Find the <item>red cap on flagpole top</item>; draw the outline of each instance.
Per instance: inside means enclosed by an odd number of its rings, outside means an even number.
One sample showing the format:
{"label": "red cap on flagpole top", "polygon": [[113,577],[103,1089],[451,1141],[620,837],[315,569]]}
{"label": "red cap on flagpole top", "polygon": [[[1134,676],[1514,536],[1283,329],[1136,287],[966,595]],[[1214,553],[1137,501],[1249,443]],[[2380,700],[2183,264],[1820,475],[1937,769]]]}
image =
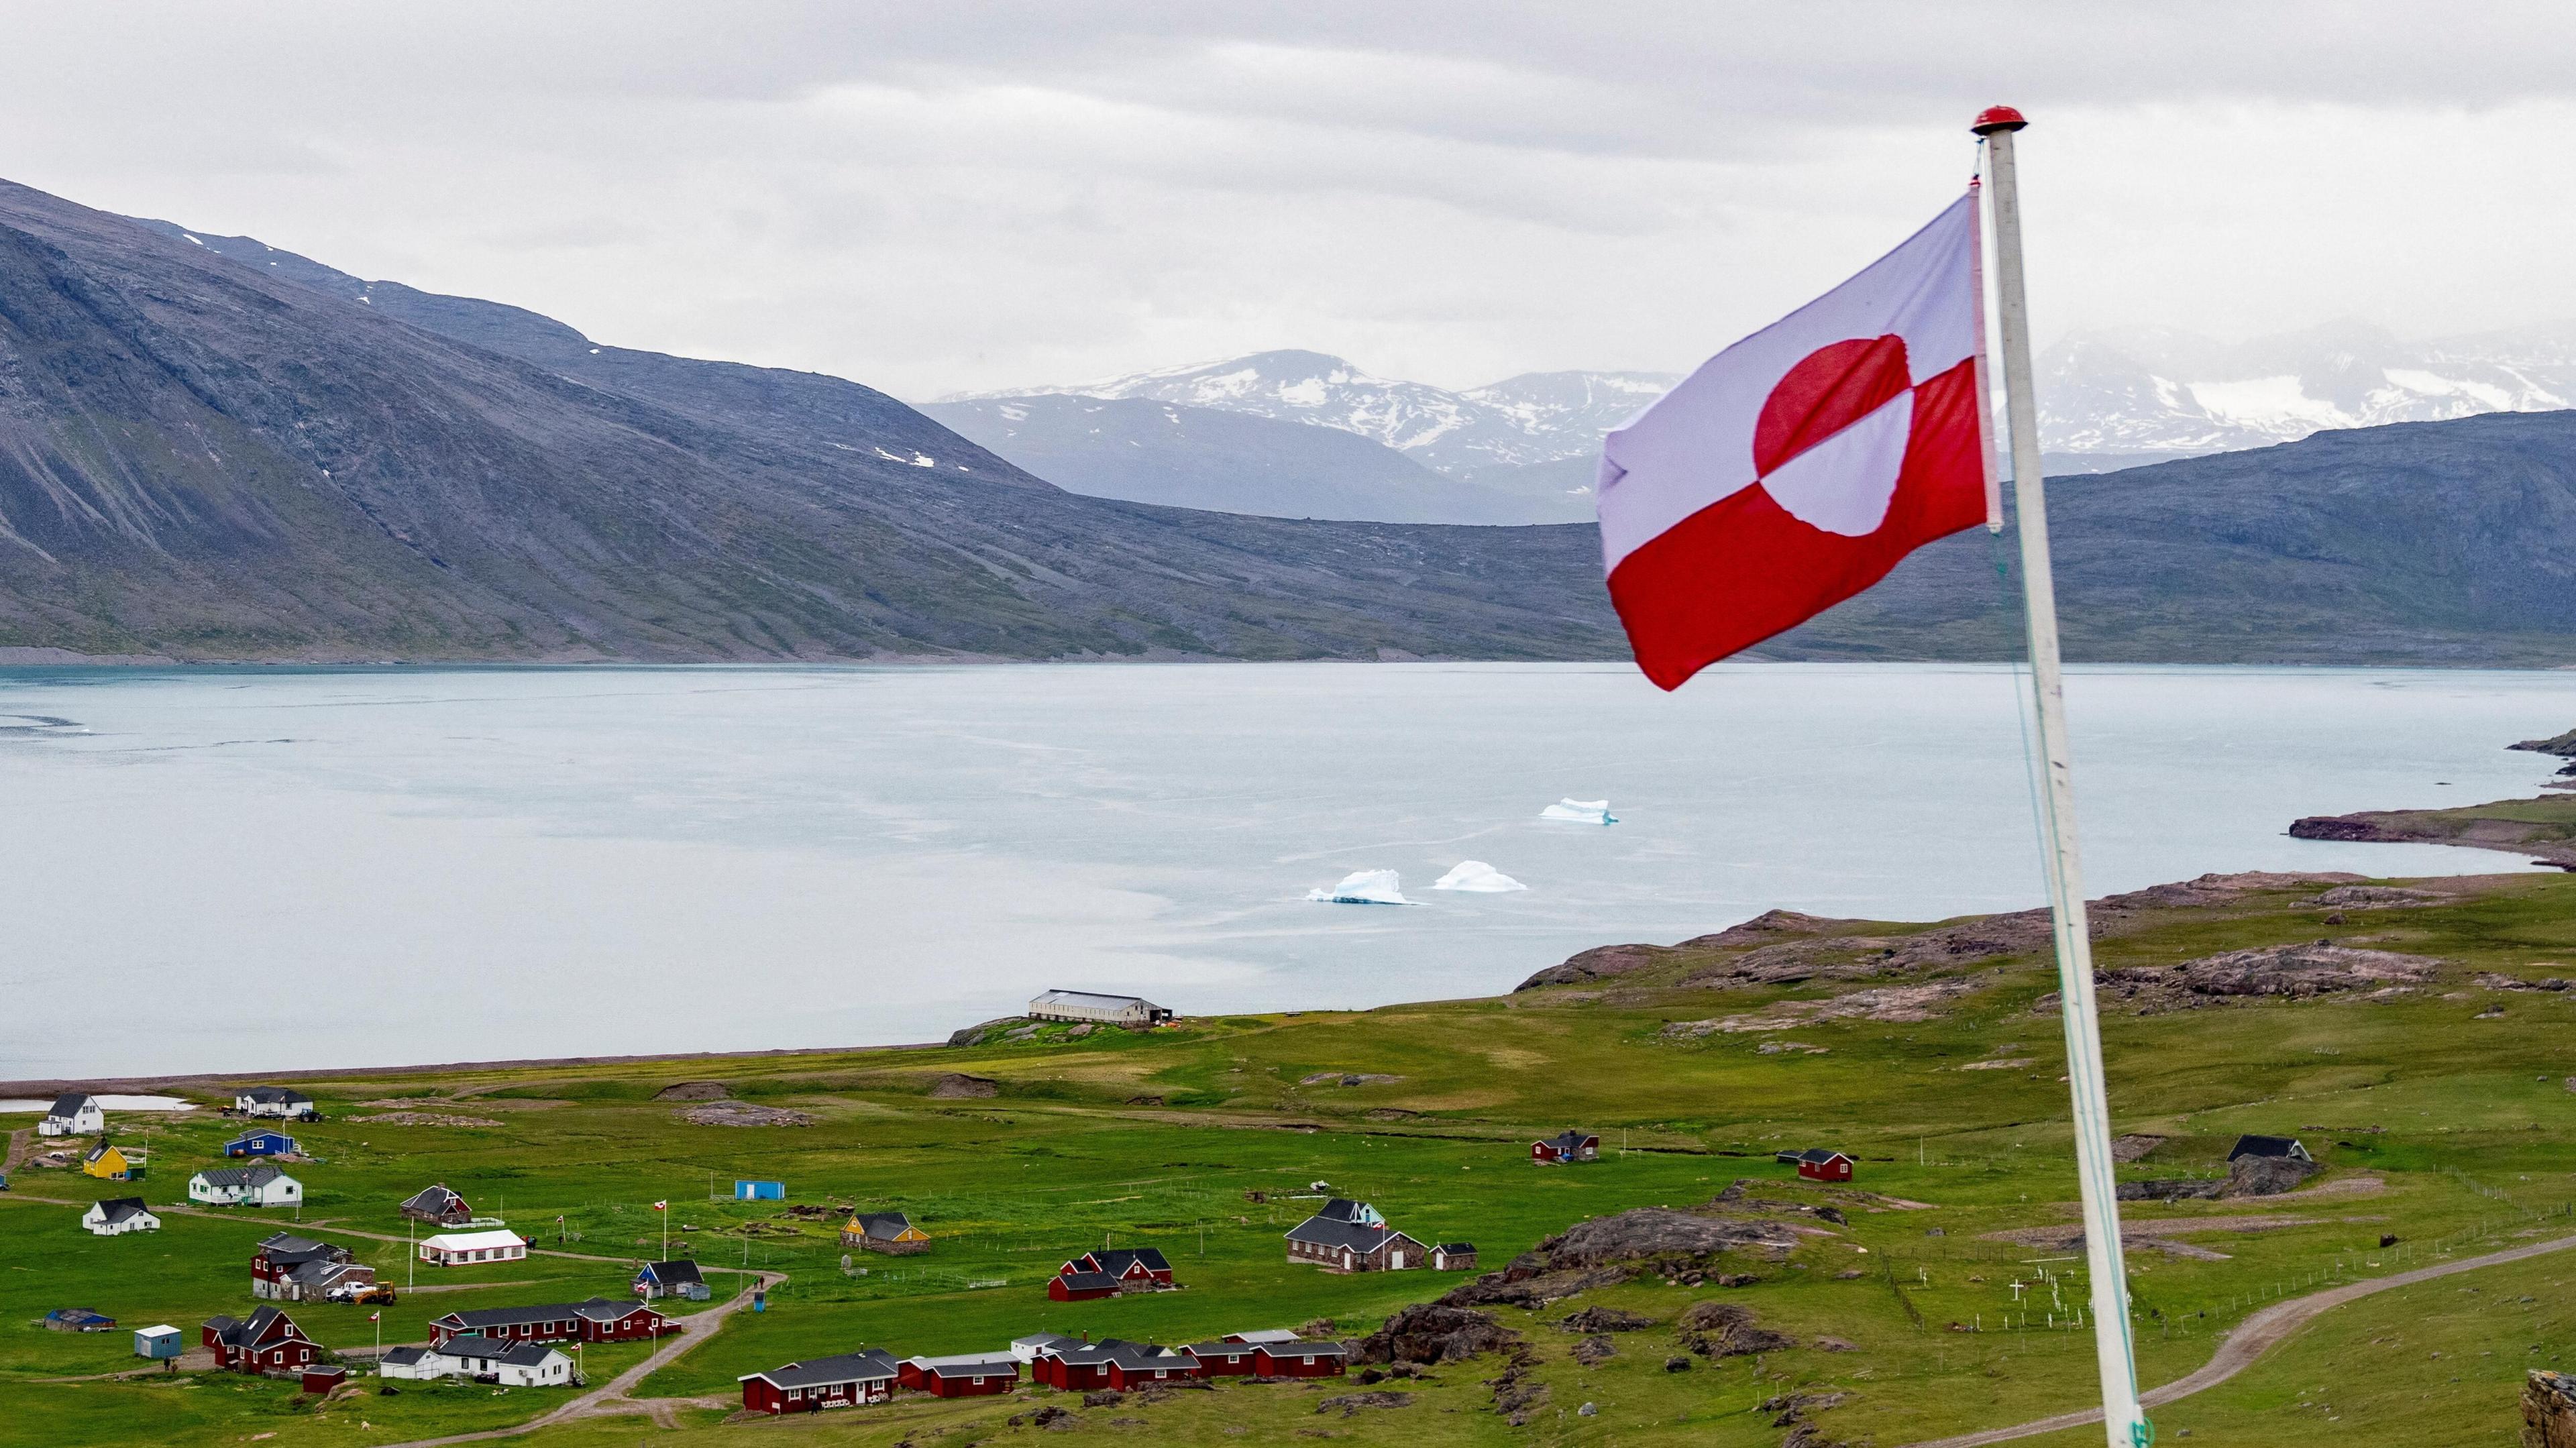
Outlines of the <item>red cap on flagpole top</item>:
{"label": "red cap on flagpole top", "polygon": [[1971,131],[1981,136],[1990,135],[1996,131],[2019,131],[2029,123],[2018,110],[2008,106],[1997,105],[1989,107],[1980,113],[1972,124]]}

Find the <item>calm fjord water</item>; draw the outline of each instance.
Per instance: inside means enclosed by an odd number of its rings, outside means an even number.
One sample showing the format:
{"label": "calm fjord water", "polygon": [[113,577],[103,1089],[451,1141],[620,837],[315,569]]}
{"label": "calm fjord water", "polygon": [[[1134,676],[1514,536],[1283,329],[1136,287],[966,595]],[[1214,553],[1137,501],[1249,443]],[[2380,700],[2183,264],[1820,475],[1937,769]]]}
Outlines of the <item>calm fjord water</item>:
{"label": "calm fjord water", "polygon": [[[1577,949],[1615,941],[1682,939],[1779,906],[1837,915],[1923,919],[2037,904],[2041,889],[2009,670],[1950,666],[1730,665],[1664,697],[1626,667],[1322,664],[829,669],[0,671],[1,1079],[915,1041],[1012,1010],[1049,985],[1141,993],[1189,1013],[1356,1005],[1498,992]],[[2282,835],[2296,815],[2527,795],[2548,763],[2500,746],[2576,723],[2576,673],[2089,668],[2069,686],[2092,893],[2248,867],[2460,874],[2521,867],[2515,856],[2427,847],[2321,845]],[[1400,869],[1413,908],[1313,905],[1302,894],[1358,868]],[[1484,859],[1531,889],[1460,897],[1427,887],[1460,859]],[[1541,823],[1538,810],[1561,796],[1611,799],[1615,827]]]}

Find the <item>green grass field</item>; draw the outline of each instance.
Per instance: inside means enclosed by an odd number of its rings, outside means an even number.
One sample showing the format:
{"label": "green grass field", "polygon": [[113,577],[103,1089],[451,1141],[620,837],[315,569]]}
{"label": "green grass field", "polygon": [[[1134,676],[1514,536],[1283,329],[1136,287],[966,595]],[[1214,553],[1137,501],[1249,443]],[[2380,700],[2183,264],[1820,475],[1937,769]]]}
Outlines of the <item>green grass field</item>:
{"label": "green grass field", "polygon": [[[562,1255],[479,1269],[424,1269],[385,1320],[385,1342],[419,1340],[430,1317],[455,1308],[618,1294],[663,1238],[707,1265],[787,1273],[772,1298],[646,1381],[639,1396],[735,1402],[738,1374],[867,1345],[927,1354],[988,1350],[1039,1329],[1175,1341],[1330,1317],[1346,1337],[1464,1280],[1422,1272],[1335,1276],[1285,1262],[1280,1235],[1313,1205],[1289,1199],[1323,1180],[1424,1241],[1473,1240],[1490,1270],[1575,1221],[1643,1205],[1694,1206],[1742,1177],[1770,1198],[1843,1202],[1850,1217],[1778,1261],[1742,1260],[1752,1286],[1680,1288],[1649,1275],[1535,1312],[1493,1309],[1529,1342],[1544,1395],[1518,1427],[1494,1413],[1495,1357],[1426,1370],[1405,1406],[1316,1412],[1355,1385],[1243,1385],[1082,1411],[1085,1425],[1146,1441],[1284,1443],[1321,1433],[1360,1441],[1777,1444],[1788,1430],[1757,1405],[1786,1393],[1843,1395],[1811,1415],[1829,1439],[1885,1447],[2085,1405],[2093,1391],[2091,1338],[2067,1319],[2083,1295],[2080,1252],[2011,1237],[2073,1221],[2071,1157],[2049,965],[2031,956],[1980,958],[1907,976],[1964,984],[1929,1020],[1828,1019],[1781,1030],[1667,1036],[1663,1027],[1851,993],[1869,980],[1718,990],[1677,983],[1710,953],[1684,953],[1634,976],[1489,1000],[1187,1022],[1174,1029],[980,1047],[456,1072],[305,1084],[332,1120],[301,1127],[309,1201],[295,1230],[354,1246],[400,1288],[404,1247],[334,1231],[403,1235],[397,1201],[440,1180]],[[2245,1314],[2279,1297],[2544,1236],[2576,1235],[2575,992],[2497,990],[2477,977],[2576,976],[2576,878],[2499,876],[2424,907],[2327,913],[2300,887],[2135,914],[2099,944],[2104,968],[2171,963],[2235,947],[2320,939],[2440,958],[2439,976],[2404,996],[2242,1000],[2103,1021],[2118,1130],[2169,1137],[2123,1176],[2217,1175],[2238,1132],[2298,1135],[2330,1170],[2298,1193],[2266,1199],[2129,1204],[2128,1221],[2160,1241],[2129,1252],[2140,1376],[2150,1384],[2189,1372]],[[131,1190],[59,1170],[20,1169],[0,1221],[0,1438],[32,1442],[392,1442],[527,1420],[566,1394],[450,1385],[303,1405],[292,1387],[209,1374],[64,1382],[130,1368],[125,1327],[246,1311],[250,1243],[293,1220],[284,1213],[166,1214],[161,1233],[91,1239],[69,1205]],[[2391,1292],[2337,1309],[2242,1377],[2157,1415],[2201,1440],[2299,1443],[2350,1430],[2412,1444],[2505,1442],[2522,1368],[2569,1360],[2575,1253]],[[1026,1388],[1007,1400],[902,1403],[796,1421],[737,1424],[698,1406],[564,1424],[530,1436],[544,1446],[787,1433],[812,1443],[976,1442],[1052,1395]],[[1161,1247],[1184,1290],[1075,1305],[1042,1296],[1059,1261],[1102,1243]],[[1708,1296],[1741,1303],[1800,1347],[1670,1371],[1680,1311]],[[206,1114],[115,1122],[153,1152],[147,1198],[170,1203],[237,1125]],[[803,1127],[695,1126],[655,1092],[694,1079],[815,1118]],[[936,1238],[927,1256],[842,1258],[840,1210],[899,1206]],[[1772,1152],[1817,1143],[1853,1152],[1867,1201],[1796,1183]],[[1596,1303],[1655,1319],[1587,1366],[1556,1320]],[[499,1125],[464,1129],[352,1121],[376,1100],[434,1098]],[[1530,1166],[1527,1142],[1573,1124],[1603,1135],[1604,1161],[1571,1169]],[[329,1346],[369,1344],[365,1308],[291,1308]],[[728,1197],[735,1177],[778,1178],[823,1221]],[[121,1319],[114,1334],[55,1335],[35,1323],[54,1306],[90,1306]],[[998,1081],[994,1098],[931,1099],[929,1082],[957,1070]],[[595,1384],[644,1353],[625,1346],[589,1355]],[[1344,1088],[1339,1072],[1398,1078]]]}

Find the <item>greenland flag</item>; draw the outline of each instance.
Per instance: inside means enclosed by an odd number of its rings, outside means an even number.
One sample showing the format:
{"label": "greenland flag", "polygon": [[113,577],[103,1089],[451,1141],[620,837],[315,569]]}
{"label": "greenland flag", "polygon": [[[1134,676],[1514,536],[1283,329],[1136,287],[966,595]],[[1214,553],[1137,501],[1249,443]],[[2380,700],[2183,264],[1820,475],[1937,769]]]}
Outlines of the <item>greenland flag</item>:
{"label": "greenland flag", "polygon": [[1711,663],[1774,635],[1877,583],[1912,549],[1990,517],[1991,465],[1981,384],[1982,317],[1977,206],[1973,190],[1902,245],[1830,293],[1717,355],[1623,428],[1607,434],[1595,492],[1610,593],[1644,673],[1668,691]]}

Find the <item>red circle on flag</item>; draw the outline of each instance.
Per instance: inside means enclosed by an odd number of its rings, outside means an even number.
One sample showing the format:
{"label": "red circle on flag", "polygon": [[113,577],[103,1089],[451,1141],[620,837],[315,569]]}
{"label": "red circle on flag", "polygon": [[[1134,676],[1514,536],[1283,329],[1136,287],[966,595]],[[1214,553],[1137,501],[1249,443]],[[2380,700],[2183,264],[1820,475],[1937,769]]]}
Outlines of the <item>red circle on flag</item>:
{"label": "red circle on flag", "polygon": [[1770,392],[1757,419],[1752,448],[1757,476],[1766,476],[1790,460],[1864,418],[1912,386],[1906,350],[1902,337],[1891,334],[1869,339],[1846,339],[1818,348],[1790,368]]}

